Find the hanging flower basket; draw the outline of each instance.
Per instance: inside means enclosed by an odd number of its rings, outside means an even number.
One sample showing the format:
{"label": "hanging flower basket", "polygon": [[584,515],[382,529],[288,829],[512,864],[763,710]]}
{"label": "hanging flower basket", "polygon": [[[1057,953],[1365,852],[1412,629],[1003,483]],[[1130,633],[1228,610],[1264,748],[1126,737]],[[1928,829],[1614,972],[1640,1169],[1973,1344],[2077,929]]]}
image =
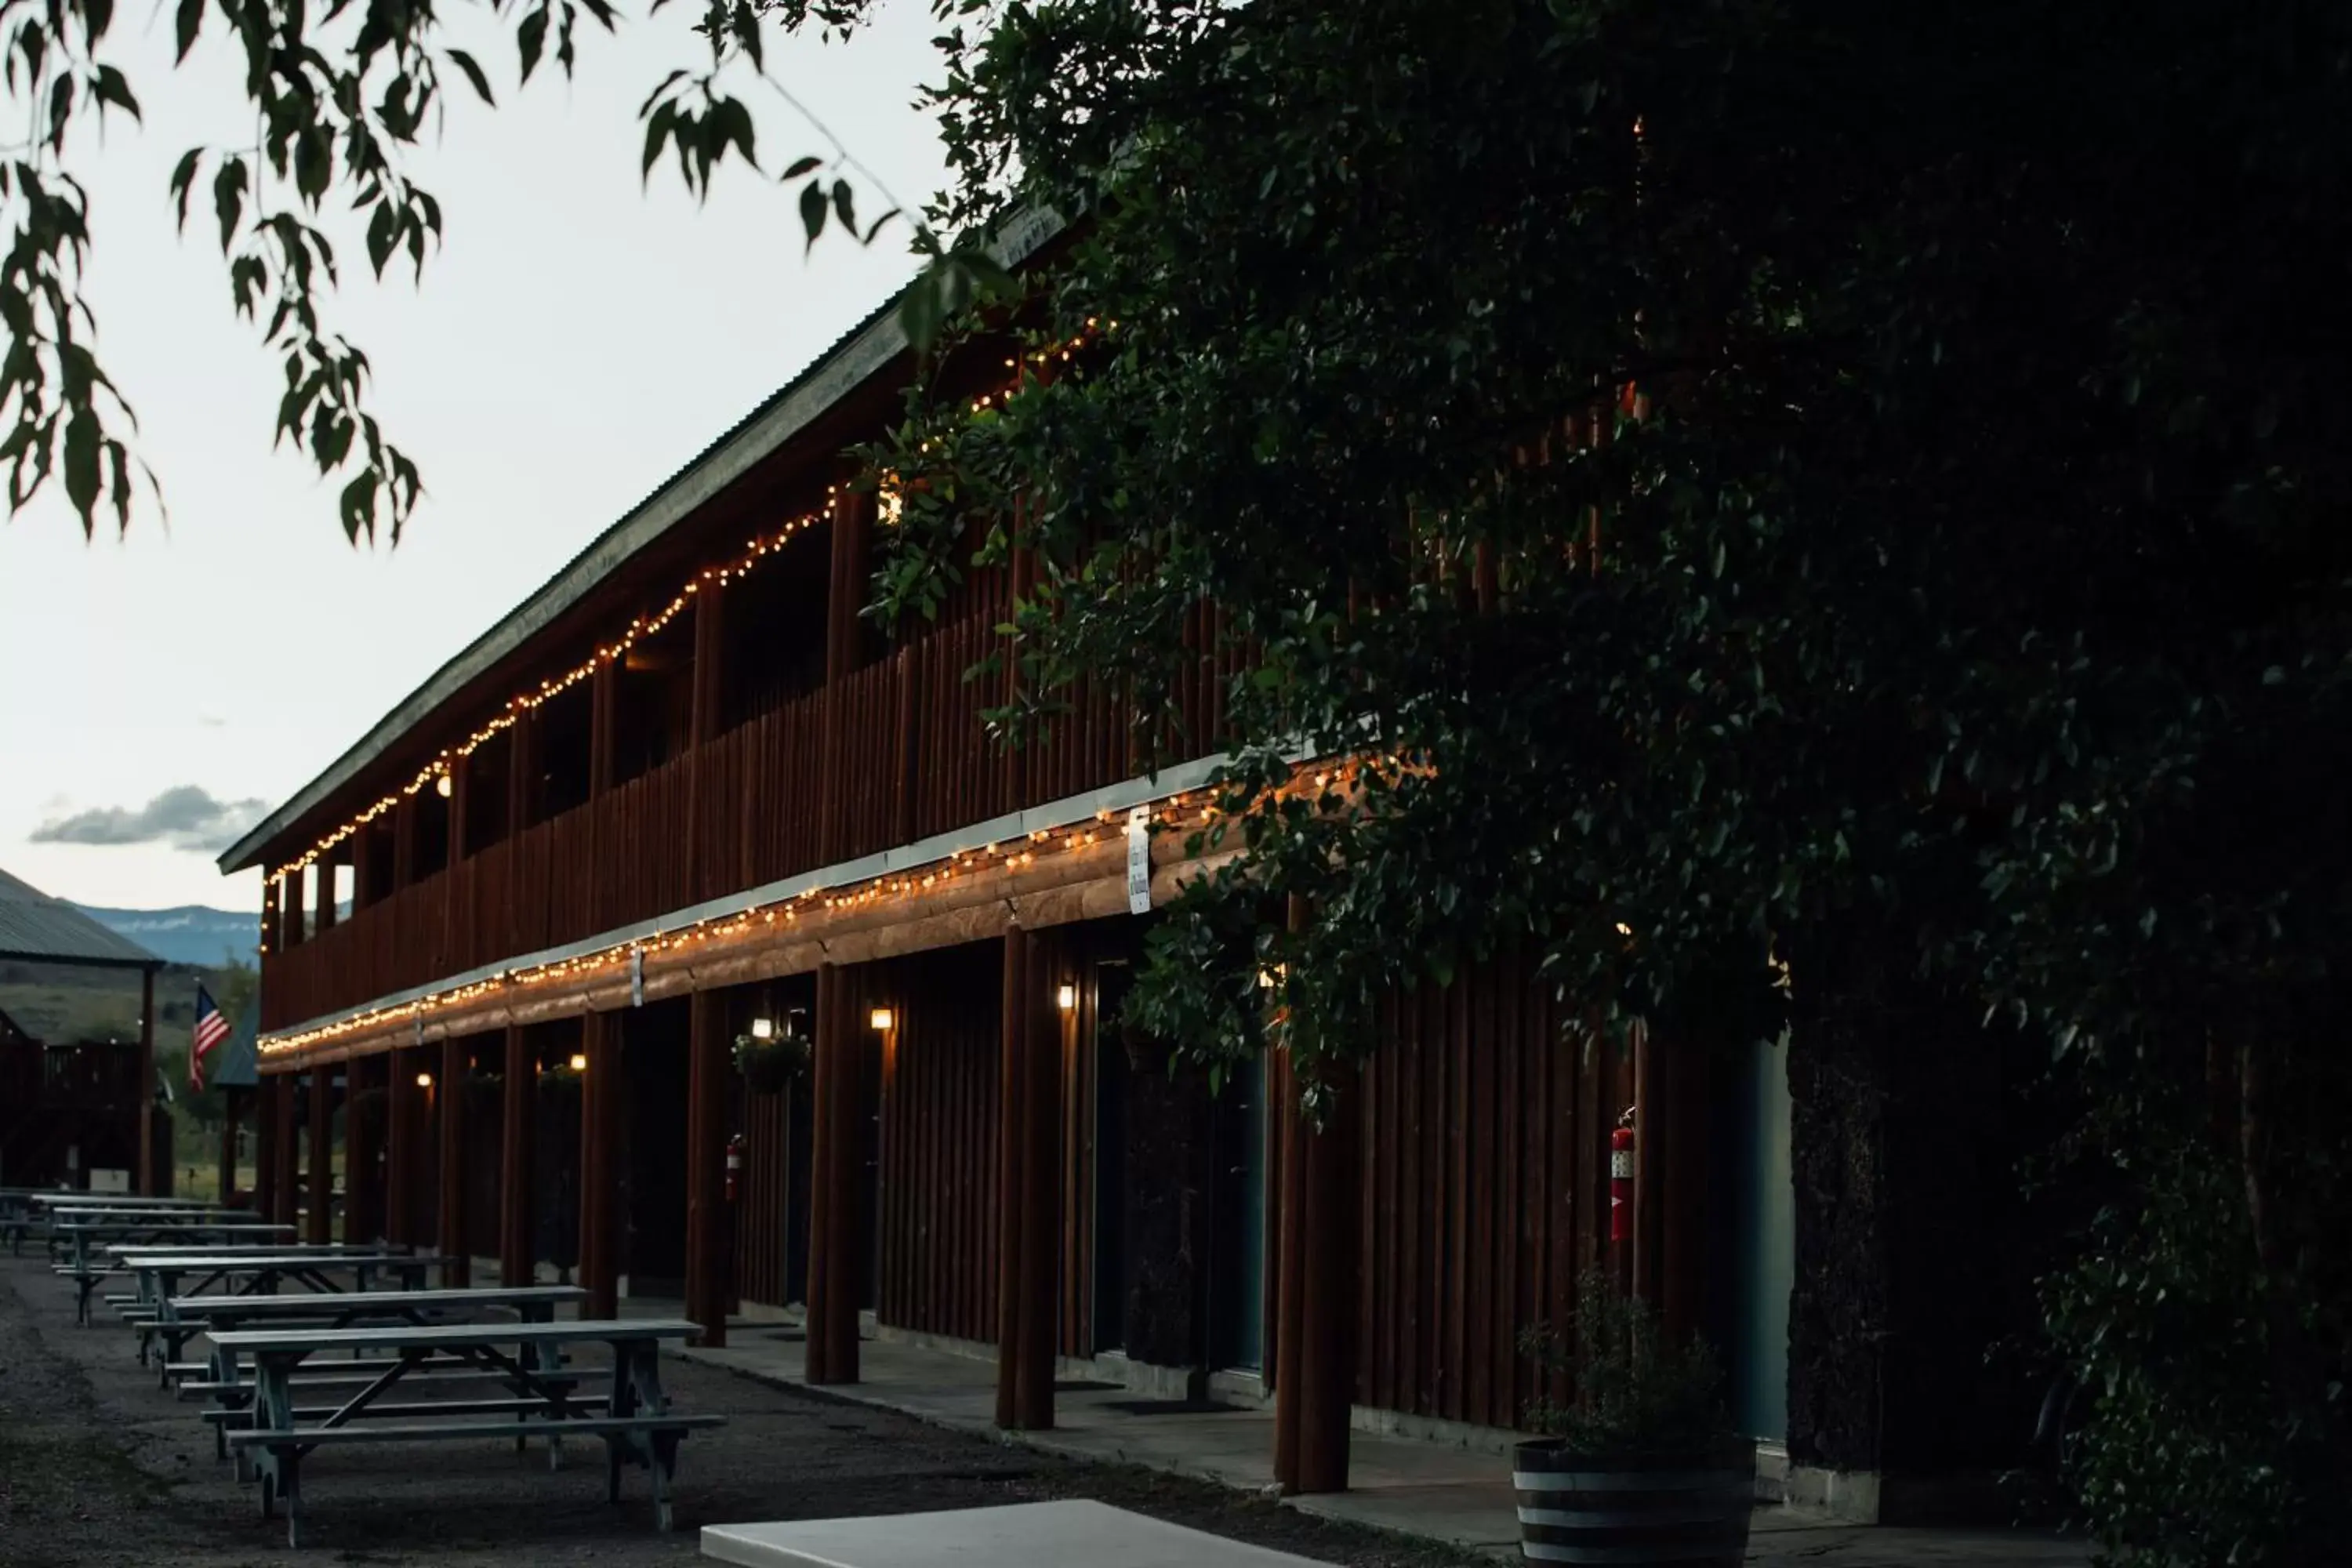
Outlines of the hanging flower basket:
{"label": "hanging flower basket", "polygon": [[803,1074],[809,1064],[808,1041],[790,1034],[761,1040],[745,1034],[737,1037],[734,1049],[736,1064],[750,1091],[773,1094],[786,1089]]}

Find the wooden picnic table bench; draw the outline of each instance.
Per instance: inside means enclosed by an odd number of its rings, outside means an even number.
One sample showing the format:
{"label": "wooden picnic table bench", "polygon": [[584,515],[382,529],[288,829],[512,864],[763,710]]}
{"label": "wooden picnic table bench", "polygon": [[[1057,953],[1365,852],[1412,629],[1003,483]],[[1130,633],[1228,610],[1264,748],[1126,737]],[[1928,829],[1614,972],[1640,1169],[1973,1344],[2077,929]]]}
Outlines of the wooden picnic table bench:
{"label": "wooden picnic table bench", "polygon": [[[555,1307],[584,1300],[586,1291],[574,1285],[442,1289],[361,1289],[322,1294],[194,1294],[160,1299],[151,1316],[132,1319],[132,1327],[164,1342],[160,1358],[167,1370],[192,1337],[257,1325],[334,1328],[358,1325],[362,1321],[420,1324],[451,1314],[508,1310],[522,1321],[552,1321]],[[217,1373],[217,1364],[204,1369]]]}
{"label": "wooden picnic table bench", "polygon": [[[110,1240],[137,1240],[152,1235],[135,1226],[77,1226],[71,1258],[56,1266],[55,1272],[71,1280],[78,1287],[77,1322],[86,1324],[89,1321],[89,1300],[100,1280],[123,1272],[129,1265],[110,1266],[92,1258],[90,1245]],[[215,1247],[254,1242],[271,1236],[282,1239],[291,1235],[290,1226],[236,1226],[204,1227],[176,1233],[184,1241],[201,1237]]]}
{"label": "wooden picnic table bench", "polygon": [[[212,1336],[257,1327],[316,1329],[428,1324],[451,1314],[509,1311],[523,1323],[552,1322],[557,1307],[583,1300],[588,1293],[582,1287],[552,1285],[440,1289],[354,1291],[330,1296],[201,1295],[166,1300],[152,1331],[166,1342],[160,1360],[165,1382],[186,1341],[200,1333]],[[195,1368],[216,1396],[203,1418],[215,1423],[216,1456],[226,1457],[223,1432],[245,1420],[247,1403],[232,1393],[241,1385],[229,1375],[234,1370],[216,1352]]]}
{"label": "wooden picnic table bench", "polygon": [[69,1248],[65,1261],[79,1267],[89,1264],[92,1246],[112,1241],[142,1241],[163,1246],[194,1242],[231,1243],[291,1238],[296,1233],[293,1226],[254,1221],[160,1222],[148,1219],[56,1223],[50,1230],[53,1257],[59,1245]]}
{"label": "wooden picnic table bench", "polygon": [[[374,1290],[380,1277],[394,1278],[402,1289],[422,1289],[426,1272],[443,1265],[439,1254],[384,1250],[354,1252],[333,1248],[290,1247],[271,1250],[226,1251],[132,1251],[121,1254],[122,1270],[138,1278],[133,1308],[210,1293],[215,1286],[226,1287],[219,1293],[231,1296],[274,1295],[289,1282],[321,1297],[346,1293],[337,1277],[351,1275],[352,1289]],[[143,1333],[139,1346],[143,1362],[148,1342]]]}
{"label": "wooden picnic table bench", "polygon": [[[252,1426],[226,1436],[230,1449],[252,1458],[265,1518],[285,1502],[289,1546],[299,1545],[300,1461],[316,1447],[352,1443],[596,1436],[607,1446],[607,1501],[618,1501],[622,1467],[641,1464],[651,1473],[658,1528],[667,1531],[672,1523],[670,1490],[678,1445],[688,1431],[722,1425],[724,1417],[671,1413],[659,1382],[659,1344],[698,1336],[699,1325],[681,1321],[619,1320],[331,1330],[225,1331],[212,1336],[216,1352],[232,1373],[249,1357],[254,1388]],[[518,1399],[533,1401],[525,1410],[494,1413],[504,1418],[411,1421],[405,1413],[448,1415],[447,1406],[378,1404],[424,1359],[450,1354],[502,1374]],[[306,1418],[294,1403],[294,1373],[309,1356],[342,1351],[373,1351],[395,1357],[379,1376],[322,1417]],[[566,1346],[600,1342],[611,1348],[611,1384],[601,1407],[573,1393],[574,1376],[557,1377],[554,1360]],[[373,1409],[379,1419],[354,1425]]]}

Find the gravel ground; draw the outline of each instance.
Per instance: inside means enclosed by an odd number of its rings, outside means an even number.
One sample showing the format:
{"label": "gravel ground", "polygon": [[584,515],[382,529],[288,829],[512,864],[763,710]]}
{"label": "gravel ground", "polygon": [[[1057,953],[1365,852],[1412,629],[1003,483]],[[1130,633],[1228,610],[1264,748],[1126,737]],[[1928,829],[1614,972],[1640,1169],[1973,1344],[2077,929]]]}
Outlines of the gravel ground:
{"label": "gravel ground", "polygon": [[550,1473],[542,1448],[519,1457],[508,1443],[383,1445],[326,1451],[305,1467],[305,1548],[288,1552],[281,1522],[260,1519],[257,1495],[215,1462],[195,1404],[174,1403],[135,1362],[129,1332],[113,1324],[78,1330],[71,1321],[70,1289],[30,1257],[0,1260],[0,1568],[222,1568],[300,1560],[354,1564],[609,1564],[616,1568],[696,1562],[696,1530],[706,1522],[868,1515],[1081,1496],[1323,1561],[1391,1568],[1437,1568],[1482,1561],[1463,1553],[1319,1521],[1255,1497],[1136,1468],[1081,1464],[933,1428],[909,1418],[675,1362],[665,1366],[665,1384],[682,1411],[725,1413],[730,1424],[686,1441],[676,1489],[677,1533],[656,1534],[646,1473],[625,1471],[622,1504],[605,1504],[601,1444],[573,1444],[563,1471]]}

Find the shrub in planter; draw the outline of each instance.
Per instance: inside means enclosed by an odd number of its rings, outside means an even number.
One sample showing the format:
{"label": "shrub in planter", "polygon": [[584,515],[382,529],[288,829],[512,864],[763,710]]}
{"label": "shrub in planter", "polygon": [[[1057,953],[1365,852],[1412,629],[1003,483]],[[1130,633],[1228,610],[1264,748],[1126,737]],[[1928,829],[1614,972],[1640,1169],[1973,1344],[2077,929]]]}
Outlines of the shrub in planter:
{"label": "shrub in planter", "polygon": [[778,1092],[787,1089],[806,1069],[810,1061],[809,1042],[802,1037],[787,1034],[762,1039],[740,1034],[734,1042],[734,1058],[749,1089],[757,1092]]}
{"label": "shrub in planter", "polygon": [[1534,1405],[1529,1421],[1541,1436],[1517,1445],[1513,1468],[1524,1556],[1528,1561],[1738,1565],[1744,1558],[1754,1494],[1755,1441],[1734,1434],[1722,1404],[1720,1368],[1704,1342],[1669,1344],[1649,1304],[1619,1294],[1604,1273],[1596,1268],[1580,1278],[1572,1342],[1542,1330],[1529,1333],[1525,1347],[1548,1365],[1567,1371],[1577,1394],[1570,1404]]}

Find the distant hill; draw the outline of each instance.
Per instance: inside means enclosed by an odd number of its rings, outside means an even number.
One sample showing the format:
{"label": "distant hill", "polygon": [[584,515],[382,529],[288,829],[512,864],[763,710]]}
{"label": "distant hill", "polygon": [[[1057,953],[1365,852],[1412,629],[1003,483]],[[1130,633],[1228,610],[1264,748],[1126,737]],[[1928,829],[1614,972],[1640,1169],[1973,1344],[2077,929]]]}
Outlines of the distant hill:
{"label": "distant hill", "polygon": [[77,906],[105,927],[143,946],[168,962],[208,967],[219,966],[228,954],[246,963],[257,963],[260,927],[258,913],[239,913],[198,905],[156,910],[121,910]]}

